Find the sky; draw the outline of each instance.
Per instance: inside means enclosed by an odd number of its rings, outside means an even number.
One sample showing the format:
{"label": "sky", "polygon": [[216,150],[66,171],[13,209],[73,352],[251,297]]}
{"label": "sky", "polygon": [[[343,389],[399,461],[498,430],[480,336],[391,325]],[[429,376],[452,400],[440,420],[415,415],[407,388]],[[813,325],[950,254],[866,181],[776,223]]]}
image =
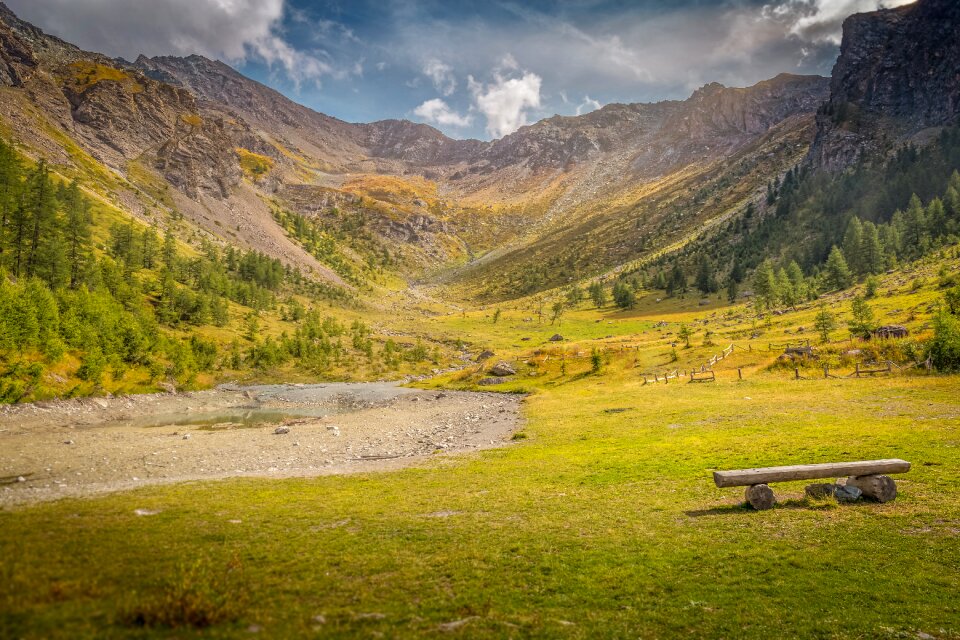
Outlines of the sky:
{"label": "sky", "polygon": [[842,20],[850,14],[906,4],[912,0],[612,0],[463,1],[453,0],[4,0],[22,18],[82,48],[132,60],[139,56],[199,54],[222,61],[316,110],[354,123],[401,117],[430,124],[454,138],[496,139],[547,116],[584,114],[613,102],[647,102],[685,98],[708,81],[745,87],[783,72],[828,75],[839,51]]}

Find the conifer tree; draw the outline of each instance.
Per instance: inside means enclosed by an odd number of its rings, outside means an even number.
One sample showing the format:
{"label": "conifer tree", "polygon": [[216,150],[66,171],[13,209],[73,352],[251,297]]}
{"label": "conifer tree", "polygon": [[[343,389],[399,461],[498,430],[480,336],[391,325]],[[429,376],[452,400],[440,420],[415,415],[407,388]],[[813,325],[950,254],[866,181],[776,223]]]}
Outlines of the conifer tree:
{"label": "conifer tree", "polygon": [[844,237],[842,245],[842,250],[848,266],[851,271],[855,274],[859,274],[864,272],[863,263],[861,253],[863,242],[863,229],[862,224],[858,217],[853,217],[848,224]]}
{"label": "conifer tree", "polygon": [[843,289],[850,285],[852,278],[851,273],[843,254],[838,247],[834,246],[831,250],[826,264],[825,271],[826,281],[829,287],[833,289]]}
{"label": "conifer tree", "polygon": [[869,221],[863,224],[863,228],[860,252],[860,259],[863,273],[868,274],[876,274],[880,273],[884,270],[885,264],[884,252],[876,225]]}
{"label": "conifer tree", "polygon": [[716,278],[713,265],[709,257],[704,252],[700,257],[696,279],[696,287],[705,295],[716,292],[720,289]]}
{"label": "conifer tree", "polygon": [[64,198],[64,231],[66,246],[66,254],[69,267],[69,286],[75,289],[80,283],[81,277],[88,266],[91,259],[91,231],[92,219],[89,202],[81,193],[78,182],[74,180],[66,190]]}

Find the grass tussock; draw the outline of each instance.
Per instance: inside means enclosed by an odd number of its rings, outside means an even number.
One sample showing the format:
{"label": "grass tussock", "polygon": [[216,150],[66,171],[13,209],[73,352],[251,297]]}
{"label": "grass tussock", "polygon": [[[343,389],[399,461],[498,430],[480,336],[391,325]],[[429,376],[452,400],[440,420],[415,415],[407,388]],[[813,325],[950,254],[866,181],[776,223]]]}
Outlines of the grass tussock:
{"label": "grass tussock", "polygon": [[222,567],[204,558],[178,565],[173,575],[169,578],[155,591],[142,596],[134,595],[137,601],[130,606],[121,619],[126,625],[137,627],[190,628],[200,629],[236,621],[244,614],[248,603],[248,595],[241,562],[234,557]]}

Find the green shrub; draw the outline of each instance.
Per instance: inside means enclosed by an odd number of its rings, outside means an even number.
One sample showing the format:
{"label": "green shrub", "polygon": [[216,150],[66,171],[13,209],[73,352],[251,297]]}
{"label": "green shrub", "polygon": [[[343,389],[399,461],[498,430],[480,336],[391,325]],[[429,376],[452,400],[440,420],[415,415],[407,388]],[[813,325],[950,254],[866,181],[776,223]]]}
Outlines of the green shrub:
{"label": "green shrub", "polygon": [[935,369],[942,372],[953,372],[960,371],[960,319],[942,310],[934,317],[934,336],[929,346],[928,354]]}

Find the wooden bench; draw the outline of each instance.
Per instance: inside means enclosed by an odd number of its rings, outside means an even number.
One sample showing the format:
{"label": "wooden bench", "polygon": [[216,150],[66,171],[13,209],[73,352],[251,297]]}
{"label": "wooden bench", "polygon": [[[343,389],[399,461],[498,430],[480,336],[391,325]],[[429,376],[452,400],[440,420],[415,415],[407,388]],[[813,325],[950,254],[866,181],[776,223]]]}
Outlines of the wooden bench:
{"label": "wooden bench", "polygon": [[887,502],[895,498],[897,491],[895,482],[887,474],[904,473],[909,471],[911,466],[909,462],[897,459],[785,466],[723,471],[714,471],[713,476],[717,488],[740,486],[746,486],[746,500],[757,510],[770,509],[776,501],[769,483],[802,480],[833,478],[848,476],[847,485],[856,487],[862,491],[863,495],[879,502]]}

